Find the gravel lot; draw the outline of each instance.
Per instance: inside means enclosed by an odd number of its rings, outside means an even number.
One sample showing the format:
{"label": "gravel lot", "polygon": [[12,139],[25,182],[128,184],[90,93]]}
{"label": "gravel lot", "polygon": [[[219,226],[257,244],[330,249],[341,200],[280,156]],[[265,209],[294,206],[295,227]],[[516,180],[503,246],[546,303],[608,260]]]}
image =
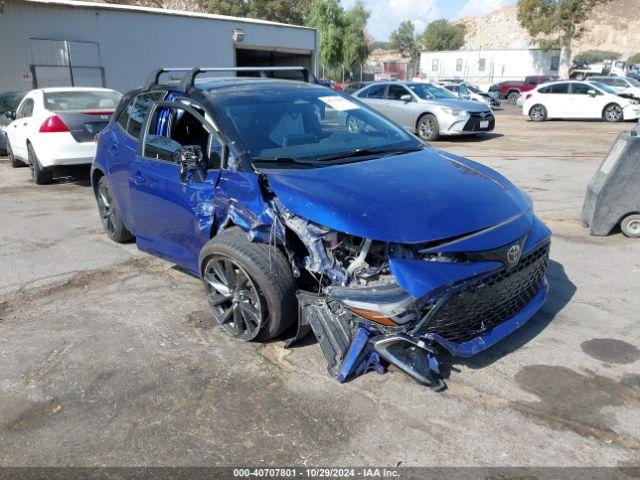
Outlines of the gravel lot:
{"label": "gravel lot", "polygon": [[371,373],[342,386],[327,375],[319,346],[312,341],[285,351],[281,342],[244,344],[228,338],[214,328],[198,282],[168,263],[138,252],[134,244],[116,245],[103,236],[85,169],[74,170],[51,186],[34,186],[26,169],[11,169],[6,158],[0,160],[0,465],[365,465],[566,466],[628,466],[640,464],[640,295],[640,244],[617,233],[605,238],[590,237],[579,219],[585,187],[617,133],[633,125],[593,122],[551,122],[534,125],[509,106],[498,114],[497,129],[492,135],[437,143],[438,147],[467,156],[497,169],[533,195],[537,212],[554,232],[550,270],[551,296],[541,312],[516,334],[470,361],[453,361],[446,393],[433,393],[394,370],[383,376]]}

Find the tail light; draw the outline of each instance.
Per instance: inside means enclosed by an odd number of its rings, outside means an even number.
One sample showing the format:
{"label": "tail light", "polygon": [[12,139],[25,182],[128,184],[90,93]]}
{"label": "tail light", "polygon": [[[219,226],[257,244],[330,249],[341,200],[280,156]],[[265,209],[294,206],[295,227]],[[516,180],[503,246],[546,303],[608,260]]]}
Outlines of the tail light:
{"label": "tail light", "polygon": [[41,126],[39,130],[40,133],[51,133],[68,132],[69,130],[65,123],[62,121],[58,115],[53,115],[48,117]]}
{"label": "tail light", "polygon": [[525,100],[527,100],[532,97],[532,94],[530,93],[525,96]]}

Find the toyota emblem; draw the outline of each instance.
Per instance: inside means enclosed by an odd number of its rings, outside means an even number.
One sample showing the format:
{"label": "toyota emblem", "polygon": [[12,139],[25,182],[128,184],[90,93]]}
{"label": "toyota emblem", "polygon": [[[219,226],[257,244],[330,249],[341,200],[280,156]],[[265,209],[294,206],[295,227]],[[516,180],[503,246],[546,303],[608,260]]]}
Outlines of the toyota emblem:
{"label": "toyota emblem", "polygon": [[514,244],[508,249],[507,254],[507,259],[509,263],[510,266],[517,264],[520,258],[521,254],[521,248],[519,244]]}

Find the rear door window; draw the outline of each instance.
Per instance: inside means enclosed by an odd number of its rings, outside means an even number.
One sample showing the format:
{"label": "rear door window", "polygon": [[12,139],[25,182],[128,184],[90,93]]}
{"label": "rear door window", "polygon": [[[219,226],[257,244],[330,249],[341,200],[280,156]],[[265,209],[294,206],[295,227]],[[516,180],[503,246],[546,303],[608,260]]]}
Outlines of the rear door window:
{"label": "rear door window", "polygon": [[561,84],[556,84],[549,86],[549,92],[547,93],[556,94],[568,94],[569,92],[569,83],[559,83]]}
{"label": "rear door window", "polygon": [[164,96],[164,91],[152,91],[142,93],[136,96],[134,100],[129,104],[125,110],[127,119],[126,124],[126,130],[128,134],[135,138],[139,138],[142,127],[147,111],[154,101],[160,100]]}

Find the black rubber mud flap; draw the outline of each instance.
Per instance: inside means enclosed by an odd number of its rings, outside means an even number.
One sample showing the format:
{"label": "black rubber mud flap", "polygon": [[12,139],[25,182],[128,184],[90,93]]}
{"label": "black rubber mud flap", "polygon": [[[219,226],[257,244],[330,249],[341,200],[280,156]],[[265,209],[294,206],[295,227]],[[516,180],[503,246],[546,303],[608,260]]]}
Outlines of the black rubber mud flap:
{"label": "black rubber mud flap", "polygon": [[350,323],[350,315],[335,306],[332,309],[325,296],[305,291],[298,291],[296,295],[299,303],[299,313],[300,321],[305,323],[311,327],[320,345],[328,364],[328,371],[333,377],[337,376],[344,357],[352,341],[353,333]]}

